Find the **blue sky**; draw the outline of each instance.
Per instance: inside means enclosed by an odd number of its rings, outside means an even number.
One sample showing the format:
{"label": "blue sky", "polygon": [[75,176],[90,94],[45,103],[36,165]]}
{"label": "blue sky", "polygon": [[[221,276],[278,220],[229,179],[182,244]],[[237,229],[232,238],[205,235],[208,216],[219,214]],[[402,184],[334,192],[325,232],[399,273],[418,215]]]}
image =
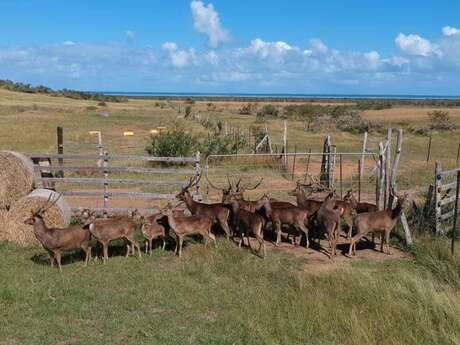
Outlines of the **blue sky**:
{"label": "blue sky", "polygon": [[173,0],[165,1],[145,0],[131,1],[49,0],[7,1],[0,8],[0,78],[64,88],[117,91],[188,92],[237,92],[401,94],[460,94],[460,1],[299,1],[223,1]]}

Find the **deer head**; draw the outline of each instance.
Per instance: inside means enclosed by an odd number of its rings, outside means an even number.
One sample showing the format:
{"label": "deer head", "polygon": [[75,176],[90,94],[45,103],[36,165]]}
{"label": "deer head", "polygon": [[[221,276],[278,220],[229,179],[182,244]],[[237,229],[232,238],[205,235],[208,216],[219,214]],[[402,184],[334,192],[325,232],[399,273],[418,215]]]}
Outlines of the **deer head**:
{"label": "deer head", "polygon": [[43,219],[43,217],[44,213],[55,205],[61,197],[61,194],[57,194],[59,195],[54,199],[53,198],[53,194],[50,194],[46,202],[37,209],[35,210],[31,210],[31,217],[27,218],[24,222],[25,224],[32,225],[36,222],[37,219]]}

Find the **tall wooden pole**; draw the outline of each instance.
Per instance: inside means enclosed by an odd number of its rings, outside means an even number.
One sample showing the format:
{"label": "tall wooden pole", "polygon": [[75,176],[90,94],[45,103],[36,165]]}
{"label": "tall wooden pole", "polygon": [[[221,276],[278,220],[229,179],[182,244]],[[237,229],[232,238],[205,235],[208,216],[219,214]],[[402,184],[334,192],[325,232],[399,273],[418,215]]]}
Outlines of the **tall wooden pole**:
{"label": "tall wooden pole", "polygon": [[362,150],[361,161],[361,176],[365,175],[364,174],[365,162],[365,154],[367,150],[368,133],[366,132],[364,133]]}
{"label": "tall wooden pole", "polygon": [[431,134],[430,134],[428,146],[427,156],[426,163],[428,164],[430,160],[431,152],[432,137]]}
{"label": "tall wooden pole", "polygon": [[311,148],[309,148],[308,153],[306,167],[304,181],[305,184],[306,182],[309,171],[309,167],[311,154]]}
{"label": "tall wooden pole", "polygon": [[284,120],[284,124],[283,139],[284,157],[284,164],[287,168],[287,122],[288,121]]}
{"label": "tall wooden pole", "polygon": [[457,168],[458,166],[460,155],[460,143],[459,141],[457,152],[456,163]]}
{"label": "tall wooden pole", "polygon": [[343,199],[343,158],[342,154],[340,154],[339,159],[339,167],[340,189],[340,198]]}
{"label": "tall wooden pole", "polygon": [[457,227],[458,206],[460,189],[460,170],[458,171],[457,172],[457,178],[456,191],[456,195],[454,211],[454,216],[452,232],[451,253],[454,256]]}
{"label": "tall wooden pole", "polygon": [[358,160],[358,202],[361,202],[361,182],[362,178],[361,173],[362,161],[360,160]]}
{"label": "tall wooden pole", "polygon": [[[64,136],[63,127],[59,127],[61,126],[57,127],[57,151],[60,155],[64,154]],[[62,167],[64,163],[63,158],[58,158],[58,165]],[[64,176],[64,171],[62,170],[58,172],[59,176],[59,177],[63,178]]]}
{"label": "tall wooden pole", "polygon": [[291,180],[294,180],[295,174],[296,158],[296,145],[294,148],[293,166],[292,167],[292,175]]}

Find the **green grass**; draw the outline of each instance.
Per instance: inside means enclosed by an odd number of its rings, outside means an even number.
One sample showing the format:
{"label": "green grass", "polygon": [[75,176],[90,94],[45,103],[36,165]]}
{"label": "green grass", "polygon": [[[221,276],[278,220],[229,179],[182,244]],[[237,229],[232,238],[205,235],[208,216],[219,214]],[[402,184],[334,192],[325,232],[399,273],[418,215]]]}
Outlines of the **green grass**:
{"label": "green grass", "polygon": [[[120,344],[413,344],[454,344],[460,342],[460,306],[458,276],[460,261],[457,256],[451,264],[457,275],[456,281],[449,278],[451,273],[438,272],[445,262],[436,254],[448,249],[445,243],[421,241],[414,260],[394,260],[383,263],[360,263],[328,273],[310,274],[302,270],[303,261],[287,254],[270,253],[266,259],[261,259],[222,240],[216,249],[199,244],[187,245],[182,261],[173,256],[172,252],[157,252],[151,257],[144,257],[141,262],[134,258],[114,257],[106,265],[92,263],[84,269],[80,261],[71,262],[63,266],[63,274],[51,269],[46,262],[36,263],[30,259],[44,253],[43,249],[33,248],[26,249],[4,244],[0,245],[1,262],[0,267],[0,344],[94,344],[107,343]],[[427,257],[434,265],[426,265]]]}

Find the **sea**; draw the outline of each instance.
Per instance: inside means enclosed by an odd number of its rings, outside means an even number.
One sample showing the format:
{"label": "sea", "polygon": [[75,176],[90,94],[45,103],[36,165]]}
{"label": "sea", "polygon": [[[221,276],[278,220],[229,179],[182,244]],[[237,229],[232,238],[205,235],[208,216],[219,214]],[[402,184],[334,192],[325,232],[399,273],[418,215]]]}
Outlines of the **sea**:
{"label": "sea", "polygon": [[239,98],[246,99],[250,98],[259,99],[278,99],[345,99],[394,100],[460,100],[460,95],[421,95],[399,94],[308,94],[286,93],[196,93],[192,92],[188,93],[158,92],[126,92],[100,91],[94,93],[101,93],[105,95],[112,96],[137,97],[146,98],[185,98],[189,97],[194,98]]}

